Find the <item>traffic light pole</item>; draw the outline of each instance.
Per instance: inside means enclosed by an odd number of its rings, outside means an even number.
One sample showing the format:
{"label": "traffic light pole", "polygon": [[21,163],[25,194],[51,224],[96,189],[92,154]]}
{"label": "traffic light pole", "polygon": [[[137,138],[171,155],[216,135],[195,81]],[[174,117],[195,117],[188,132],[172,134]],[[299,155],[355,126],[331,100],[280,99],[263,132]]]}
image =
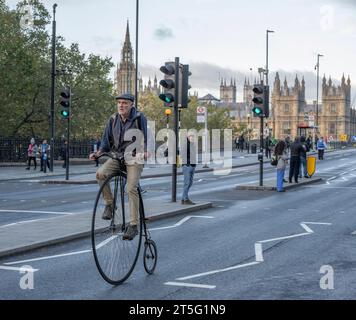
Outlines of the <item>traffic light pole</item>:
{"label": "traffic light pole", "polygon": [[69,116],[67,120],[67,138],[66,155],[66,180],[69,180],[69,153],[70,135],[70,127],[71,107],[71,96],[72,96],[71,92],[71,88],[69,88],[70,95],[69,110]]}
{"label": "traffic light pole", "polygon": [[179,149],[179,112],[178,107],[179,85],[179,69],[180,65],[179,61],[179,57],[176,57],[175,60],[175,95],[176,99],[174,99],[174,127],[175,135],[176,147],[175,154],[176,160],[173,165],[172,168],[172,202],[176,202],[177,190],[177,164]]}
{"label": "traffic light pole", "polygon": [[262,188],[263,184],[263,142],[264,144],[263,133],[264,118],[262,115],[260,118],[260,153],[258,159],[259,157],[260,165],[260,185]]}

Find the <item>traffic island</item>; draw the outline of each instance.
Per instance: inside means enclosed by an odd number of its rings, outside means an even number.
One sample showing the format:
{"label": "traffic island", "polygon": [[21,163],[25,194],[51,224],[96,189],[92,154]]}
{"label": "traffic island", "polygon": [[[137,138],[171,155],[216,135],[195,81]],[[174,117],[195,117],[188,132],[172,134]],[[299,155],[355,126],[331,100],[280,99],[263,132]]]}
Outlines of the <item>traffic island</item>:
{"label": "traffic island", "polygon": [[[277,190],[276,185],[276,179],[275,178],[273,179],[264,180],[263,182],[263,186],[259,186],[259,182],[255,182],[248,185],[238,185],[234,188],[237,190],[245,190],[266,191],[275,191]],[[299,183],[284,183],[283,188],[286,190],[294,189],[300,187],[311,184],[317,183],[322,181],[322,178],[312,178],[314,177],[306,179],[307,178],[301,179],[297,182]]]}

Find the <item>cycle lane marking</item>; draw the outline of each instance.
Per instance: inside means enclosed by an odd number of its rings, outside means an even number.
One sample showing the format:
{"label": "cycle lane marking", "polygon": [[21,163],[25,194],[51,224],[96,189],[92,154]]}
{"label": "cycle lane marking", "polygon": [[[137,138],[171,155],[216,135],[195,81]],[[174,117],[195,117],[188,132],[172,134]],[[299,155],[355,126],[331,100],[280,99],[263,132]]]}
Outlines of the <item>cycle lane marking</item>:
{"label": "cycle lane marking", "polygon": [[[283,240],[304,236],[314,234],[314,231],[307,225],[332,225],[331,223],[317,222],[301,222],[300,226],[307,232],[296,234],[275,238],[257,241],[254,246],[255,254],[255,261],[250,263],[240,264],[226,268],[213,270],[201,273],[183,277],[177,278],[174,280],[179,281],[183,281],[205,276],[234,270],[252,266],[264,262],[263,251],[262,245],[265,243]],[[165,285],[170,285],[179,286],[179,282],[166,282]],[[203,284],[198,284],[199,288],[203,288],[209,285]]]}

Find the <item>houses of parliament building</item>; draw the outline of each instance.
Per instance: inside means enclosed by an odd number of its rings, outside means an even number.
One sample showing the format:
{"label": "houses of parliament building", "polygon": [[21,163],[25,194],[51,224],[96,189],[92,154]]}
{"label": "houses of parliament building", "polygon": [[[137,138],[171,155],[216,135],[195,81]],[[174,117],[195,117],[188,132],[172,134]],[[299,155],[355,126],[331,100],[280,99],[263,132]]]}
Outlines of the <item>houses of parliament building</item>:
{"label": "houses of parliament building", "polygon": [[[350,78],[346,79],[343,74],[340,86],[334,85],[330,77],[327,81],[325,75],[322,80],[321,103],[316,107],[316,101],[312,104],[308,104],[305,99],[305,83],[304,78],[300,81],[296,75],[294,86],[290,87],[285,78],[283,85],[277,72],[271,94],[271,109],[270,116],[267,120],[266,128],[274,138],[294,137],[302,135],[312,135],[315,126],[317,136],[324,136],[328,141],[345,140],[345,135],[349,138],[356,135],[356,109],[351,107],[351,82]],[[244,89],[244,107],[236,118],[236,122],[241,123],[245,123],[247,127],[253,129],[253,138],[258,138],[260,127],[260,122],[258,118],[252,116],[252,90],[253,86],[245,82]]]}
{"label": "houses of parliament building", "polygon": [[[270,116],[267,120],[264,132],[276,138],[282,139],[288,136],[293,137],[312,134],[314,126],[317,134],[331,140],[339,140],[340,136],[356,136],[356,109],[351,106],[351,80],[342,75],[341,86],[335,86],[330,77],[327,81],[324,75],[322,81],[321,104],[317,106],[315,101],[311,106],[305,101],[305,83],[304,78],[300,81],[296,75],[294,86],[289,86],[286,79],[281,83],[280,77],[277,72],[271,94]],[[237,102],[236,79],[231,79],[230,83],[225,80],[221,80],[220,89],[220,101],[215,107],[228,107],[236,125],[243,123],[251,132],[251,139],[258,139],[260,130],[260,119],[252,115],[252,109],[253,85],[245,80],[243,88],[243,102]],[[129,92],[134,94],[136,83],[135,79],[136,69],[133,56],[134,54],[130,40],[129,25],[127,21],[125,40],[121,53],[121,60],[115,73],[115,88],[118,94]],[[155,76],[153,83],[150,78],[147,85],[143,86],[143,81],[141,76],[138,80],[138,91],[140,95],[148,93],[160,94],[161,89]]]}

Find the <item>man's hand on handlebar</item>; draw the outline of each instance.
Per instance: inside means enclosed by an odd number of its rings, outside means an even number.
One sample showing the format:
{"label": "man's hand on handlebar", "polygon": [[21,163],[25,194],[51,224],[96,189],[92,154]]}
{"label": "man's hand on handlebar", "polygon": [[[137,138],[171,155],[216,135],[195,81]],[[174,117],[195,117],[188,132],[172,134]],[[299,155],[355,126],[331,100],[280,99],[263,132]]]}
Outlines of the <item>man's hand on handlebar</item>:
{"label": "man's hand on handlebar", "polygon": [[95,152],[97,153],[92,153],[89,155],[89,159],[93,161],[94,161],[100,156],[101,152]]}

